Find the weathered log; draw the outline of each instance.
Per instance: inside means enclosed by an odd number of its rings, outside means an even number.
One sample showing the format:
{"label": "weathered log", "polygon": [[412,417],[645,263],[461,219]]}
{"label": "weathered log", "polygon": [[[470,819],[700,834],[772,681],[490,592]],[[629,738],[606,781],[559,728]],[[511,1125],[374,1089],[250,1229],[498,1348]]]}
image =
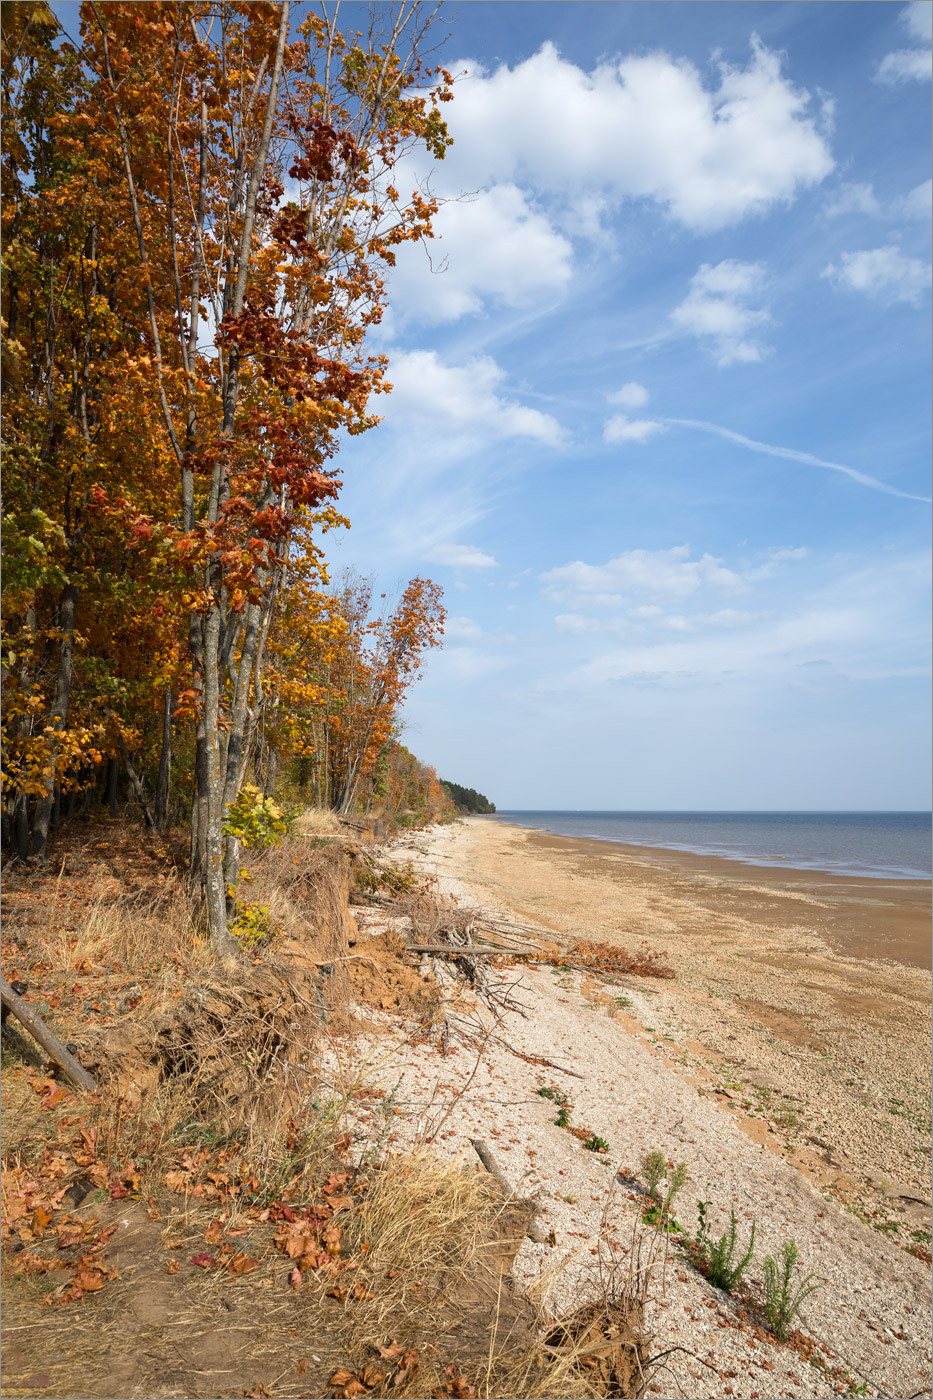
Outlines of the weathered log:
{"label": "weathered log", "polygon": [[5,979],[0,978],[0,991],[4,1008],[17,1018],[54,1062],[58,1064],[68,1079],[77,1087],[87,1091],[94,1091],[97,1087],[96,1082],[45,1024],[41,1017],[16,993]]}
{"label": "weathered log", "polygon": [[446,954],[453,957],[500,956],[531,958],[541,961],[542,955],[537,951],[516,950],[500,947],[478,946],[472,944],[456,945],[445,943],[434,943],[430,944],[406,944],[407,951],[421,953]]}

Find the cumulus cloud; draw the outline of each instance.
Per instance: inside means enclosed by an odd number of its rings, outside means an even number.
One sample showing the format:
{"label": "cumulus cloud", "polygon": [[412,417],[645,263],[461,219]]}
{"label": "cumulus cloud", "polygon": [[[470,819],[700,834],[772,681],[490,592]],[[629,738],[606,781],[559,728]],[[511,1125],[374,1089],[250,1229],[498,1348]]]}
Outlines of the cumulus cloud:
{"label": "cumulus cloud", "polygon": [[444,630],[445,641],[450,642],[480,640],[484,635],[482,628],[473,620],[464,616],[447,617]]}
{"label": "cumulus cloud", "polygon": [[427,557],[440,564],[459,569],[484,569],[498,567],[498,562],[494,557],[473,546],[453,543],[443,543],[435,546],[427,552]]}
{"label": "cumulus cloud", "polygon": [[842,287],[863,293],[888,305],[899,303],[919,305],[933,281],[930,265],[920,259],[904,255],[898,246],[888,245],[876,249],[841,253],[839,265],[831,264],[824,269],[822,275]]}
{"label": "cumulus cloud", "polygon": [[403,315],[434,325],[481,311],[485,300],[504,306],[520,308],[563,293],[571,277],[572,245],[514,184],[500,184],[462,200],[453,200],[442,207],[434,221],[436,236],[429,245],[430,261],[420,244],[401,249],[392,282],[393,299]]}
{"label": "cumulus cloud", "polygon": [[915,46],[908,49],[898,49],[886,55],[879,66],[876,76],[879,81],[892,85],[896,85],[917,80],[929,81],[933,75],[933,0],[915,0],[901,10],[898,18],[910,34]]}
{"label": "cumulus cloud", "polygon": [[671,314],[671,320],[685,331],[710,345],[718,364],[723,367],[736,363],[758,362],[767,352],[766,347],[753,332],[771,320],[769,310],[753,303],[761,299],[767,280],[763,264],[727,259],[716,265],[702,264],[692,279],[687,297]]}
{"label": "cumulus cloud", "polygon": [[422,436],[445,437],[447,451],[458,442],[472,445],[493,439],[528,439],[550,446],[560,446],[565,436],[560,424],[551,416],[502,395],[506,372],[489,356],[476,357],[461,365],[445,365],[435,351],[396,352],[391,358],[390,372],[393,389],[385,417]]}
{"label": "cumulus cloud", "polygon": [[565,293],[571,280],[574,245],[583,240],[607,242],[615,212],[626,201],[649,201],[682,226],[702,232],[720,229],[792,201],[800,191],[821,181],[834,167],[827,139],[826,109],[783,75],[780,57],[754,37],[746,65],[721,64],[712,83],[689,61],[662,51],[612,58],[588,71],[563,58],[551,41],[523,62],[488,71],[471,59],[449,65],[461,76],[449,118],[454,144],[445,162],[430,171],[414,157],[401,163],[393,182],[405,191],[427,181],[444,202],[435,220],[437,235],[428,256],[419,244],[400,247],[393,279],[394,317],[438,323],[481,312],[487,302],[517,308],[541,304]]}
{"label": "cumulus cloud", "polygon": [[618,390],[608,394],[607,399],[609,403],[631,410],[636,410],[645,406],[649,399],[649,392],[644,386],[636,382],[628,382]]}
{"label": "cumulus cloud", "polygon": [[615,415],[606,422],[603,434],[604,441],[610,444],[628,442],[644,443],[653,436],[665,430],[664,424],[651,419],[631,420],[625,415]]}
{"label": "cumulus cloud", "polygon": [[450,127],[455,139],[451,163],[466,185],[507,180],[572,197],[582,191],[615,199],[646,198],[660,204],[675,220],[693,229],[714,230],[793,199],[799,189],[820,182],[832,169],[832,158],[806,92],[795,87],[782,73],[780,57],[753,37],[751,59],[745,67],[720,64],[717,85],[709,89],[693,64],[660,51],[603,62],[589,73],[563,58],[551,42],[513,69],[505,65],[488,74],[476,63],[463,64],[469,76],[459,85]]}
{"label": "cumulus cloud", "polygon": [[554,600],[615,606],[625,601],[626,595],[645,594],[653,598],[684,599],[704,586],[727,592],[742,592],[747,587],[741,576],[726,567],[723,561],[709,554],[695,560],[690,559],[690,546],[678,546],[670,549],[654,551],[639,549],[624,552],[604,565],[592,565],[578,561],[549,570],[541,575],[546,596]]}

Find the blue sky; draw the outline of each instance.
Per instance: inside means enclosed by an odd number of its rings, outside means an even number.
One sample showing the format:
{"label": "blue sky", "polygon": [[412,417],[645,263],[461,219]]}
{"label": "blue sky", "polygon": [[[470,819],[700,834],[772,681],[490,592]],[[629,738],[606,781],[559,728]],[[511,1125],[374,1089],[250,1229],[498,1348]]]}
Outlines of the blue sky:
{"label": "blue sky", "polygon": [[450,616],[444,652],[434,655],[406,707],[406,743],[448,777],[483,790],[502,807],[633,808],[922,808],[929,804],[930,4],[569,3],[453,5],[444,61],[460,77],[448,117],[455,144],[443,166],[410,165],[402,177],[429,179],[445,203],[430,250],[405,249],[380,337],[395,388],[379,428],[342,451],[343,506],[354,524],[330,555],[390,583],[422,572],[444,584]]}
{"label": "blue sky", "polygon": [[[468,2],[445,7],[449,36],[440,56],[459,79],[447,114],[455,143],[442,166],[408,161],[395,183],[429,182],[445,201],[430,250],[406,245],[391,281],[391,305],[374,347],[389,355],[393,394],[377,402],[384,422],[339,454],[351,531],[327,541],[333,568],[354,567],[389,588],[419,573],[442,583],[450,615],[444,651],[433,654],[405,709],[406,743],[445,776],[484,791],[501,807],[672,809],[919,808],[929,807],[930,107],[931,2],[655,3]],[[76,25],[75,4],[56,10]]]}

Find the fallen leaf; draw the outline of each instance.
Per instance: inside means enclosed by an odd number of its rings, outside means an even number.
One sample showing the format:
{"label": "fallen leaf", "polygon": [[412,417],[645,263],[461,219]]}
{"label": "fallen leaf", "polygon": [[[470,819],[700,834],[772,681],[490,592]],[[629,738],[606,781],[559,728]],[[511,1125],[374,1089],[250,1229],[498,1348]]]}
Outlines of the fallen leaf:
{"label": "fallen leaf", "polygon": [[306,1374],[308,1368],[308,1362],[306,1358],[300,1358],[296,1364],[296,1370],[299,1376]]}
{"label": "fallen leaf", "polygon": [[354,1203],[351,1197],[345,1195],[330,1197],[328,1202],[334,1215],[341,1210],[352,1208]]}
{"label": "fallen leaf", "polygon": [[249,1390],[243,1393],[247,1400],[270,1400],[270,1393],[265,1387],[260,1384]]}
{"label": "fallen leaf", "polygon": [[372,1389],[379,1385],[385,1380],[387,1373],[373,1365],[369,1365],[364,1369],[360,1375],[360,1379],[368,1388]]}
{"label": "fallen leaf", "polygon": [[231,1274],[240,1275],[252,1272],[259,1267],[259,1261],[242,1253],[237,1253],[227,1262],[227,1272]]}
{"label": "fallen leaf", "polygon": [[302,1278],[301,1271],[297,1265],[292,1270],[289,1276],[289,1283],[292,1288],[296,1290],[300,1289],[302,1285]]}
{"label": "fallen leaf", "polygon": [[167,1272],[170,1274],[175,1274],[181,1269],[181,1263],[177,1260],[169,1260],[167,1267]]}
{"label": "fallen leaf", "polygon": [[197,1267],[206,1268],[217,1268],[219,1261],[215,1258],[204,1253],[192,1257],[190,1262]]}

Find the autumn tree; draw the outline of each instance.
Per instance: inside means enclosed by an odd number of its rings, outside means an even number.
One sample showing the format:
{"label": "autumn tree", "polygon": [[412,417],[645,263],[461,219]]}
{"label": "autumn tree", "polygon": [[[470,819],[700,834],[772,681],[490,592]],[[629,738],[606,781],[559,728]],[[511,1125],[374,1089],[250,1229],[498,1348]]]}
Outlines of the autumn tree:
{"label": "autumn tree", "polygon": [[[372,427],[369,396],[385,388],[385,361],[366,352],[366,335],[386,304],[383,272],[401,241],[430,235],[434,203],[417,190],[403,197],[393,183],[400,158],[417,143],[441,159],[449,142],[438,104],[450,97],[449,74],[426,68],[422,55],[429,26],[417,5],[375,6],[368,32],[343,36],[332,15],[300,15],[293,32],[290,3],[93,3],[82,4],[80,44],[56,44],[45,6],[24,4],[4,41],[10,79],[3,91],[16,125],[17,206],[9,231],[20,278],[44,241],[42,200],[56,180],[74,185],[59,205],[60,243],[48,252],[47,334],[33,326],[17,476],[25,485],[13,528],[23,559],[40,559],[40,579],[28,576],[10,611],[29,632],[29,591],[60,589],[44,631],[45,687],[39,696],[27,665],[17,683],[20,731],[41,729],[44,756],[32,777],[34,843],[45,844],[42,829],[63,764],[81,592],[70,570],[44,561],[93,539],[130,544],[135,603],[160,574],[168,596],[161,612],[176,643],[159,677],[167,743],[174,718],[194,726],[193,870],[202,886],[214,949],[230,954],[227,916],[237,853],[224,833],[224,814],[240,791],[261,706],[264,660],[297,519],[325,510],[340,486],[331,463],[341,435]],[[97,762],[96,739],[125,743],[126,721],[104,691],[82,752]],[[52,459],[64,482],[54,513],[28,492],[30,453]],[[16,280],[4,284],[4,313],[13,355],[22,341],[17,313],[27,298]],[[70,338],[70,398],[65,395],[56,306],[76,301]],[[114,453],[101,428],[135,415],[141,430],[129,452]],[[176,674],[179,652],[188,668],[187,683]],[[343,801],[351,801],[357,754]]]}

